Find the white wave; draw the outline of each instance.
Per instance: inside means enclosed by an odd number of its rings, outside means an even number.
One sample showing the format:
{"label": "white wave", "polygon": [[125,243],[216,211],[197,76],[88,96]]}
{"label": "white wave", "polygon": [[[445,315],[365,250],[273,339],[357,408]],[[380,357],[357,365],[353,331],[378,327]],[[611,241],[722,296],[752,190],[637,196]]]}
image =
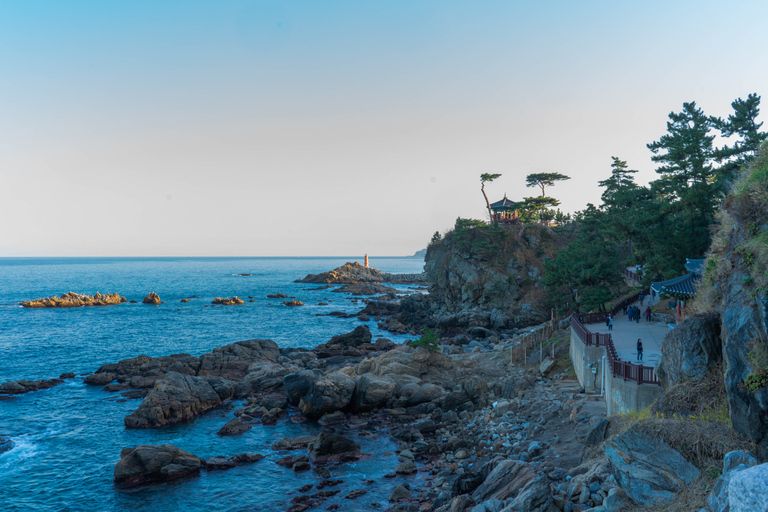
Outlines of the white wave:
{"label": "white wave", "polygon": [[33,439],[35,436],[28,434],[24,434],[19,436],[10,437],[12,448],[4,453],[0,454],[0,471],[9,470],[18,467],[19,463],[36,455],[39,451],[39,444]]}

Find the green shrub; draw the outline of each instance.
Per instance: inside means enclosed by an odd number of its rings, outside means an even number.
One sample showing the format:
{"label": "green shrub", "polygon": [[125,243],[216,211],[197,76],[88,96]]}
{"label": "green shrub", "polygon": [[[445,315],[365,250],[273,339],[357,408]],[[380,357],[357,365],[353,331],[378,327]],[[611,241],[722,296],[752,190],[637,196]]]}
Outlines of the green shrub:
{"label": "green shrub", "polygon": [[428,349],[434,351],[438,350],[438,346],[437,341],[439,340],[439,336],[433,331],[427,327],[423,328],[424,333],[420,339],[416,340],[409,341],[408,345],[412,347],[423,347]]}

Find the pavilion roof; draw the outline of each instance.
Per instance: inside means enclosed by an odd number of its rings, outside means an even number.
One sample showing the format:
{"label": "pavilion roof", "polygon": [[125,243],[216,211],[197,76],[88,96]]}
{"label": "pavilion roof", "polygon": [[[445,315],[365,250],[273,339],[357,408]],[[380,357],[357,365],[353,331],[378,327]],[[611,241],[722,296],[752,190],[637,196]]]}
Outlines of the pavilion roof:
{"label": "pavilion roof", "polygon": [[696,289],[702,277],[697,273],[691,272],[691,273],[668,280],[659,282],[652,282],[651,287],[657,294],[666,293],[672,295],[683,295],[692,296],[696,294]]}
{"label": "pavilion roof", "polygon": [[497,210],[510,209],[516,209],[519,205],[514,201],[508,199],[505,194],[503,199],[499,201],[490,204],[491,209]]}

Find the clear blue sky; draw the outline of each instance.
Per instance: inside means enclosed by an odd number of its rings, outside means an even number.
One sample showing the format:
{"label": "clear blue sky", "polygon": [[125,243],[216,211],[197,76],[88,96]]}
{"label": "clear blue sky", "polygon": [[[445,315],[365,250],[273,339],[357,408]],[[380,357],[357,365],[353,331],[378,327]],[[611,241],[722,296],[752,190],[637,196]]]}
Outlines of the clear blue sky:
{"label": "clear blue sky", "polygon": [[405,255],[424,247],[434,231],[449,229],[457,216],[482,218],[485,212],[478,179],[482,172],[502,173],[502,178],[487,187],[491,199],[536,195],[523,186],[526,173],[563,172],[573,179],[551,190],[571,213],[600,198],[597,182],[610,174],[611,155],[627,160],[643,183],[656,177],[646,144],[665,133],[666,115],[694,100],[710,115],[727,116],[733,99],[757,92],[768,106],[767,2],[477,1],[342,1],[24,1],[0,2],[0,256],[183,255]]}

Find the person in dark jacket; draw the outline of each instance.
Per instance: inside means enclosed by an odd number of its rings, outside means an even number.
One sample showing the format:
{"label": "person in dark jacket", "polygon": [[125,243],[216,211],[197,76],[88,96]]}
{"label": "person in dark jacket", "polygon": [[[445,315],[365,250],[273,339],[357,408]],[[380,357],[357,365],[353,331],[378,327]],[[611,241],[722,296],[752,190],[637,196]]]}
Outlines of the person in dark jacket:
{"label": "person in dark jacket", "polygon": [[646,321],[649,322],[651,321],[652,316],[652,312],[650,306],[647,306],[645,312]]}
{"label": "person in dark jacket", "polygon": [[640,338],[638,338],[637,345],[637,360],[642,362],[643,358],[643,346],[642,342]]}

